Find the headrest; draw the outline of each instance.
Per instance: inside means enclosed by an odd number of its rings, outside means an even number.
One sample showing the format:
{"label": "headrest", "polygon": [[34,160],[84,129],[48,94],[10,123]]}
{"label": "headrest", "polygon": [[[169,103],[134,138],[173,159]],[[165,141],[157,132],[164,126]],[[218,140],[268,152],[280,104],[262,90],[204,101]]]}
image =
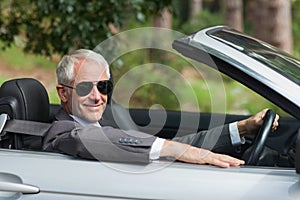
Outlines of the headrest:
{"label": "headrest", "polygon": [[[14,105],[12,109],[13,114],[15,119],[29,120],[31,121],[48,122],[49,120],[49,100],[48,95],[43,85],[38,81],[34,79],[30,78],[23,78],[19,79],[15,79],[7,81],[3,83],[0,89],[0,93],[1,105],[2,105],[7,101],[15,101],[13,102],[7,102],[8,104],[12,104]],[[0,113],[3,112],[0,106]]]}

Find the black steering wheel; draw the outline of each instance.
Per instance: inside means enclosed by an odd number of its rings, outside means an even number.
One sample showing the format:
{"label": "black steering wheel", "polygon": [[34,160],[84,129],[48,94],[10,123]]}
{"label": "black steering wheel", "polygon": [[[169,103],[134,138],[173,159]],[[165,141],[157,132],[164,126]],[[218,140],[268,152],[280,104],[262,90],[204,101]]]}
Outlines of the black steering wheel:
{"label": "black steering wheel", "polygon": [[263,123],[259,131],[255,137],[253,142],[250,147],[246,150],[242,158],[243,159],[245,160],[246,165],[257,165],[259,159],[262,153],[269,133],[272,127],[272,125],[275,119],[276,115],[275,111],[269,109],[264,117]]}

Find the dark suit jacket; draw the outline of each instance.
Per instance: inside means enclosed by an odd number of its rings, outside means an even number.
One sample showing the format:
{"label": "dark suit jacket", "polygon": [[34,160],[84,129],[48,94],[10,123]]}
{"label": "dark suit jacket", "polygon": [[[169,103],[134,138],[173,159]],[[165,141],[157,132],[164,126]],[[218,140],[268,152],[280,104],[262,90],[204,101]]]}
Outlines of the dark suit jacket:
{"label": "dark suit jacket", "polygon": [[[55,116],[55,122],[53,123],[43,139],[43,149],[47,151],[63,153],[77,157],[89,159],[95,159],[103,161],[129,162],[148,163],[149,161],[149,153],[152,145],[156,138],[155,136],[132,130],[126,131],[111,127],[109,122],[101,120],[100,123],[102,127],[98,127],[90,125],[85,127],[76,122],[62,109]],[[177,141],[219,152],[227,153],[233,150],[231,143],[228,128],[228,124],[208,131],[204,131],[173,139]]]}

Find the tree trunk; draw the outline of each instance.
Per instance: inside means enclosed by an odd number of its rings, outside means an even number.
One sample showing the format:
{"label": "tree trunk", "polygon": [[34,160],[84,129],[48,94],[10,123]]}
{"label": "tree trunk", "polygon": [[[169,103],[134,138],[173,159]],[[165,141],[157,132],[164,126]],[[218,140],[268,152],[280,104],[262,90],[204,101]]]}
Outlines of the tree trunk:
{"label": "tree trunk", "polygon": [[269,16],[270,22],[269,27],[270,39],[270,43],[290,53],[292,53],[292,37],[291,16],[291,10],[290,1],[288,0],[272,0],[269,6]]}
{"label": "tree trunk", "polygon": [[[172,16],[168,8],[163,8],[159,13],[158,15],[154,16],[154,20],[153,23],[154,27],[165,28],[171,29],[172,27]],[[161,59],[166,59],[166,54],[156,51],[156,49],[149,49],[148,51],[148,55],[150,60]],[[154,31],[153,35],[154,34],[156,34],[157,41],[151,41],[156,43],[158,42],[162,42],[165,41],[166,38],[162,38],[162,36],[158,34]],[[154,44],[153,46],[155,46]]]}
{"label": "tree trunk", "polygon": [[247,11],[250,11],[249,15],[253,15],[252,19],[253,31],[253,35],[259,39],[266,41],[268,40],[268,28],[267,30],[268,24],[268,8],[269,0],[252,0],[253,7],[252,7],[251,11],[249,10]]}
{"label": "tree trunk", "polygon": [[227,25],[237,30],[242,31],[243,31],[243,1],[241,0],[225,0],[226,14],[226,25]]}
{"label": "tree trunk", "polygon": [[249,15],[253,14],[252,20],[253,30],[253,35],[258,38],[286,51],[292,54],[292,38],[291,17],[291,13],[290,0],[252,0],[251,3],[252,3],[251,8]]}
{"label": "tree trunk", "polygon": [[190,0],[189,11],[189,18],[192,19],[196,17],[202,10],[202,0]]}
{"label": "tree trunk", "polygon": [[160,13],[160,14],[154,17],[154,27],[158,27],[167,28],[171,29],[172,27],[172,16],[170,12],[167,8],[164,8]]}

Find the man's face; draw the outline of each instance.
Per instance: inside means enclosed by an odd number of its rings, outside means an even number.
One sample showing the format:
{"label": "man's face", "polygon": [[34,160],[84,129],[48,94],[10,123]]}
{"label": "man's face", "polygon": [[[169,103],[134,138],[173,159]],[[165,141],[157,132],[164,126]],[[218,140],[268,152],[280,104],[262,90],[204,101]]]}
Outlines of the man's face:
{"label": "man's face", "polygon": [[77,84],[81,82],[93,82],[94,85],[90,93],[84,96],[80,96],[76,93],[75,89],[71,89],[71,92],[68,93],[68,100],[66,106],[70,113],[80,118],[89,122],[96,122],[100,120],[105,109],[107,102],[107,96],[99,92],[96,85],[98,81],[105,80],[109,80],[105,70],[104,66],[94,61],[90,60],[84,60],[79,64],[75,65],[74,71],[75,79],[74,83],[71,83],[71,86],[76,87]]}

